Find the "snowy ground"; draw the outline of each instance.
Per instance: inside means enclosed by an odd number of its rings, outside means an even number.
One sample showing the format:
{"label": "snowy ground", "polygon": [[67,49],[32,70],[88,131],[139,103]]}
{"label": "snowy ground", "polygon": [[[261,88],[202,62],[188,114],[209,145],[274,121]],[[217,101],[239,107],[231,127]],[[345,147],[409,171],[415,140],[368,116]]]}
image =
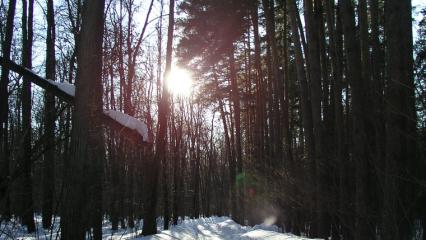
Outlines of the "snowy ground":
{"label": "snowy ground", "polygon": [[[111,227],[109,223],[105,221],[103,229],[103,239],[117,240],[122,239],[153,240],[174,240],[178,239],[185,240],[194,240],[199,239],[218,240],[222,239],[227,240],[250,240],[255,239],[278,240],[302,240],[307,239],[288,234],[279,233],[276,226],[257,225],[253,227],[242,226],[236,223],[227,217],[209,217],[211,218],[187,219],[176,226],[172,226],[170,230],[164,230],[155,235],[151,236],[141,237],[140,235],[142,227],[142,223],[137,223],[135,229],[122,229],[115,231],[110,231]],[[41,218],[36,216],[37,226],[37,232],[31,235],[25,234],[25,228],[14,222],[0,225],[0,239],[59,239],[58,234],[59,219],[55,219],[55,226],[52,231],[41,229]],[[159,226],[161,226],[161,220],[159,220]]]}
{"label": "snowy ground", "polygon": [[153,236],[142,237],[137,239],[144,240],[165,240],[182,239],[189,240],[200,239],[217,240],[221,239],[228,240],[249,240],[253,239],[280,240],[302,240],[307,238],[302,238],[289,234],[285,234],[277,232],[279,228],[275,226],[257,225],[253,227],[242,226],[236,223],[227,217],[211,217],[209,218],[204,218],[192,220],[186,220],[180,224]]}

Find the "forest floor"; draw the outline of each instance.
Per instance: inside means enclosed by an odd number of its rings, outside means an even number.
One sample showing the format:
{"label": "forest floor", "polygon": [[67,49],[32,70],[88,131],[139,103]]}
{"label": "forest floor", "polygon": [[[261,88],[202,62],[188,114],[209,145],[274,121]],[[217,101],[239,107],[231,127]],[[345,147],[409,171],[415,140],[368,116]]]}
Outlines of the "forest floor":
{"label": "forest floor", "polygon": [[[120,229],[115,231],[111,231],[111,224],[107,221],[104,222],[103,231],[103,239],[113,240],[124,239],[151,240],[195,240],[199,239],[220,240],[251,240],[255,239],[278,240],[303,240],[308,239],[295,236],[291,234],[279,233],[279,228],[274,225],[268,226],[263,224],[252,227],[239,225],[233,221],[228,217],[208,217],[210,218],[187,219],[175,226],[173,226],[168,230],[163,230],[159,229],[159,233],[155,235],[142,237],[140,235],[142,227],[142,222],[137,222],[135,228]],[[37,216],[36,219],[38,230],[33,234],[25,234],[26,228],[13,221],[8,224],[0,224],[0,239],[59,239],[59,219],[55,218],[55,227],[51,230],[45,230],[41,228],[41,217]],[[162,222],[160,218],[157,225],[162,227]]]}

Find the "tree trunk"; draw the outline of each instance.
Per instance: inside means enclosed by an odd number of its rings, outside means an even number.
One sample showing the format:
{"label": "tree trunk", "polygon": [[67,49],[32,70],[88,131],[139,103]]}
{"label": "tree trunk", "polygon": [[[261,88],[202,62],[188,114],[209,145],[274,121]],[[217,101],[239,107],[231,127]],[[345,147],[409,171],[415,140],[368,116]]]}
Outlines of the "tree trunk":
{"label": "tree trunk", "polygon": [[277,163],[281,162],[282,152],[282,130],[281,125],[280,106],[280,102],[282,98],[282,76],[280,76],[279,70],[280,66],[278,56],[278,50],[276,41],[274,11],[274,2],[269,0],[262,0],[265,15],[268,47],[272,58],[271,67],[272,72],[268,75],[272,78],[267,80],[271,82],[271,87],[270,91],[271,102],[269,103],[272,107],[271,117],[273,122],[273,128],[271,132],[273,142],[271,152],[272,162],[275,167]]}
{"label": "tree trunk", "polygon": [[309,197],[304,204],[307,209],[313,210],[314,202],[312,202],[314,191],[313,185],[314,181],[313,175],[314,165],[313,167],[314,155],[314,146],[313,131],[312,112],[311,103],[309,98],[309,94],[308,87],[304,65],[303,52],[302,54],[301,42],[299,32],[297,25],[297,17],[298,13],[296,3],[295,1],[287,1],[290,16],[290,20],[292,33],[292,40],[294,44],[295,48],[295,58],[297,77],[298,81],[299,81],[301,104],[302,122],[304,138],[305,139],[304,148],[306,153],[307,165],[307,170],[309,177],[308,182],[305,186],[305,190]]}
{"label": "tree trunk", "polygon": [[[334,119],[333,134],[334,138],[333,142],[334,150],[334,163],[337,167],[336,182],[343,185],[341,182],[342,176],[346,171],[342,168],[346,165],[344,161],[346,161],[343,151],[343,142],[344,138],[343,131],[344,124],[343,123],[342,88],[342,59],[341,54],[342,50],[338,43],[339,42],[337,37],[341,38],[341,34],[336,30],[337,26],[335,26],[335,4],[334,0],[326,0],[324,5],[326,13],[326,20],[329,36],[331,61],[332,79],[332,92],[333,98],[330,100],[335,100],[330,104],[333,104],[333,113]],[[339,225],[346,229],[341,213],[334,217],[334,222],[332,232],[332,239],[339,239],[340,237]],[[341,191],[338,188],[333,191],[334,195],[334,201],[338,207],[335,209],[338,214],[342,209],[340,202],[344,194],[340,194]],[[339,186],[343,189],[344,186]]]}
{"label": "tree trunk", "polygon": [[[236,71],[235,69],[234,48],[233,43],[230,43],[228,50],[229,66],[230,70],[231,90],[231,97],[233,104],[234,115],[235,131],[235,159],[236,167],[234,171],[232,166],[230,164],[230,171],[232,172],[230,176],[231,184],[235,189],[236,184],[237,176],[242,173],[242,165],[243,167],[242,159],[241,136],[241,131],[240,108],[240,102]],[[233,219],[237,222],[241,223],[243,216],[243,212],[240,211],[239,207],[244,209],[242,198],[243,198],[243,189],[238,189],[238,198],[235,203],[230,203],[234,205],[232,215]]]}
{"label": "tree trunk", "polygon": [[[46,91],[45,96],[44,130],[46,138],[44,150],[45,149],[43,165],[43,200],[42,209],[43,211],[42,216],[43,228],[48,229],[52,223],[52,217],[54,190],[55,179],[54,178],[55,140],[55,114],[56,116],[55,107],[55,100],[53,94]],[[55,32],[54,9],[53,0],[48,0],[47,5],[47,25],[46,48],[46,78],[48,79],[55,80]]]}
{"label": "tree trunk", "polygon": [[[102,49],[104,22],[103,18],[105,3],[104,1],[86,1],[84,5],[82,29],[80,38],[78,56],[77,60],[78,64],[75,103],[71,145],[71,160],[65,168],[67,170],[65,178],[65,184],[66,187],[63,198],[63,204],[61,220],[61,238],[66,240],[70,239],[85,239],[85,230],[89,227],[94,226],[94,239],[101,239],[102,210],[100,205],[101,197],[100,193],[102,185],[98,185],[102,176],[102,163],[104,154],[102,128],[100,118],[103,114],[102,105]],[[85,199],[88,195],[92,199]]]}
{"label": "tree trunk", "polygon": [[256,167],[265,170],[262,168],[264,165],[264,161],[260,161],[263,159],[265,153],[264,150],[265,126],[266,116],[265,90],[261,65],[261,58],[260,54],[261,52],[259,32],[258,11],[258,2],[256,1],[252,5],[251,11],[250,11],[253,27],[254,42],[255,52],[255,67],[256,75],[255,73],[256,83],[256,111],[255,144],[255,159]]}
{"label": "tree trunk", "polygon": [[[218,99],[220,115],[224,129],[225,147],[225,160],[228,162],[229,166],[228,168],[230,180],[234,178],[235,178],[235,160],[233,159],[231,147],[231,141],[229,135],[229,131],[228,124],[226,120],[226,118],[223,101],[221,97],[218,98]],[[233,214],[235,210],[236,195],[235,194],[235,186],[233,185],[233,181],[230,181],[229,188],[231,207],[231,214]],[[217,91],[219,92],[219,85],[217,77],[215,71],[214,73],[214,78],[216,90]]]}
{"label": "tree trunk", "polygon": [[368,220],[367,203],[368,157],[366,149],[367,138],[365,128],[366,119],[365,112],[367,108],[365,100],[368,96],[366,86],[366,79],[363,78],[362,71],[361,52],[356,30],[355,22],[354,9],[350,0],[342,0],[341,8],[343,23],[343,32],[345,39],[345,46],[348,69],[347,78],[351,88],[352,120],[352,160],[355,164],[355,207],[356,211],[355,222],[355,239],[368,239]]}
{"label": "tree trunk", "polygon": [[[158,118],[159,125],[158,127],[156,144],[155,155],[153,159],[151,159],[148,167],[147,184],[146,204],[144,207],[144,223],[142,233],[144,235],[149,235],[157,233],[156,224],[156,215],[158,174],[160,170],[160,165],[164,160],[166,151],[167,137],[167,123],[169,108],[169,94],[167,89],[164,85],[163,88],[161,98],[158,108],[159,109]],[[175,19],[174,18],[174,8],[175,2],[174,0],[170,0],[169,7],[169,17],[168,36],[166,50],[166,67],[164,77],[166,79],[171,69],[172,59],[172,50],[174,26]],[[164,222],[168,221],[171,219],[164,219]]]}
{"label": "tree trunk", "polygon": [[173,225],[177,225],[180,211],[180,205],[182,204],[180,196],[181,191],[183,186],[181,186],[180,182],[183,177],[180,161],[181,157],[181,153],[182,129],[182,119],[177,123],[179,124],[176,128],[176,121],[173,121],[175,119],[173,115],[172,122],[173,126],[174,132],[173,136],[175,137],[173,161],[174,166],[173,169]]}
{"label": "tree trunk", "polygon": [[321,117],[322,116],[321,101],[322,96],[321,81],[320,47],[319,44],[319,33],[318,31],[319,25],[324,23],[318,23],[318,15],[314,11],[313,0],[304,0],[304,12],[306,28],[308,59],[308,74],[310,82],[313,128],[314,142],[314,158],[315,170],[313,170],[315,181],[315,191],[315,219],[312,230],[313,236],[317,236],[323,238],[328,237],[329,231],[329,226],[326,226],[325,213],[325,207],[323,203],[323,194],[325,194],[323,184],[324,179],[322,175],[323,158],[323,129]]}
{"label": "tree trunk", "polygon": [[385,2],[385,23],[386,55],[386,92],[385,96],[386,108],[386,148],[383,223],[382,235],[383,239],[410,239],[412,234],[413,211],[403,207],[413,203],[414,186],[411,180],[417,164],[416,147],[416,116],[414,98],[413,61],[412,56],[413,48],[411,23],[412,19],[411,12],[411,1],[407,0],[390,0]]}
{"label": "tree trunk", "polygon": [[[9,96],[8,90],[9,76],[9,69],[3,67],[1,71],[0,88],[0,158],[2,159],[0,162],[1,169],[0,180],[0,201],[0,213],[3,219],[9,220],[11,216],[10,209],[10,199],[9,178],[10,174],[9,165],[9,147],[8,140],[9,142],[8,132]],[[16,0],[10,0],[9,3],[7,15],[6,30],[4,42],[2,44],[2,56],[8,60],[10,59],[14,20],[16,5]]]}
{"label": "tree trunk", "polygon": [[[31,83],[28,77],[24,76],[21,96],[22,106],[22,144],[21,148],[23,151],[21,157],[21,162],[23,171],[21,195],[22,199],[22,221],[23,225],[27,226],[28,232],[31,233],[35,231],[34,212],[32,189],[32,181],[31,177],[32,173],[31,150],[31,137],[32,133],[31,122]],[[22,22],[23,40],[22,65],[28,69],[32,69],[32,57],[33,35],[33,20],[34,0],[29,1],[23,0],[22,5],[23,3]]]}

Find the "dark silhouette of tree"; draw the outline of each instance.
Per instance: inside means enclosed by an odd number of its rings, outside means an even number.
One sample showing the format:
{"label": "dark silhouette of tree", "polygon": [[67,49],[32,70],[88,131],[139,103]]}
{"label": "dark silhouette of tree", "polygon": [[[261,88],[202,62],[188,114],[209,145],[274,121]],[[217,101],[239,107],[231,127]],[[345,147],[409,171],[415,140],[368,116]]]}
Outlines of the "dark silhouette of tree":
{"label": "dark silhouette of tree", "polygon": [[[23,151],[20,157],[20,161],[19,165],[21,165],[23,172],[21,180],[21,213],[23,224],[27,226],[28,232],[31,233],[35,231],[33,197],[32,195],[33,191],[31,175],[32,175],[31,152],[32,131],[31,120],[31,82],[26,76],[24,78],[21,95],[22,109],[22,138],[21,142]],[[23,0],[22,5],[23,9],[22,14],[22,50],[22,65],[29,69],[33,68],[32,67],[33,35],[34,0],[29,1]]]}
{"label": "dark silhouette of tree", "polygon": [[[10,180],[10,171],[9,136],[8,126],[9,102],[8,84],[9,82],[9,69],[3,67],[1,71],[0,90],[1,95],[0,112],[0,153],[2,170],[0,180],[0,195],[2,196],[0,199],[0,206],[2,218],[6,219],[10,219],[11,214],[10,209],[10,193],[11,189],[9,188]],[[8,7],[7,18],[4,42],[2,44],[2,56],[7,59],[10,59],[12,42],[14,21],[16,4],[16,0],[10,0]]]}
{"label": "dark silhouette of tree", "polygon": [[[144,215],[143,235],[149,235],[157,233],[156,222],[156,211],[158,186],[158,175],[160,171],[161,163],[165,163],[166,159],[167,129],[167,122],[169,111],[169,95],[167,87],[163,86],[161,97],[159,102],[158,125],[155,154],[153,158],[151,159],[147,167],[146,176],[147,174],[146,181],[147,193],[145,202]],[[174,18],[174,0],[170,0],[169,5],[169,23],[167,35],[166,58],[166,68],[164,74],[164,79],[166,79],[171,70],[172,56],[172,50],[174,26],[175,19]],[[170,220],[170,215],[164,215],[165,228],[167,228]],[[169,214],[167,210],[165,214]],[[167,209],[170,206],[166,206]]]}
{"label": "dark silhouette of tree", "polygon": [[[52,223],[54,192],[55,192],[54,187],[55,182],[54,179],[55,144],[55,115],[56,117],[55,100],[52,93],[46,92],[45,95],[45,112],[44,129],[46,137],[45,146],[43,180],[43,228],[49,229]],[[54,80],[56,71],[55,60],[55,29],[54,10],[53,1],[49,0],[47,3],[47,19],[46,56],[46,78]]]}
{"label": "dark silhouette of tree", "polygon": [[71,142],[71,158],[66,167],[65,188],[63,200],[61,224],[61,239],[85,239],[85,229],[93,227],[94,239],[102,239],[101,227],[102,221],[102,201],[101,197],[102,185],[102,165],[104,152],[101,120],[102,112],[102,45],[104,24],[103,19],[105,2],[101,1],[89,1],[84,3],[82,27],[80,36],[77,62],[78,66],[76,83],[75,108],[73,115],[73,124]]}

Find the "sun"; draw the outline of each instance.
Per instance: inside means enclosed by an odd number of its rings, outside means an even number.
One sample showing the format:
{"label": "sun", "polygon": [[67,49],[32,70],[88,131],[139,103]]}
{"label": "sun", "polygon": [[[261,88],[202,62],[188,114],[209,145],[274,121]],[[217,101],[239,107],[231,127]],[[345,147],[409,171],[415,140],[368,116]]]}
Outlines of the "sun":
{"label": "sun", "polygon": [[170,93],[175,96],[181,96],[185,97],[189,96],[192,92],[193,88],[193,81],[191,72],[185,69],[177,67],[173,67],[166,79],[166,85]]}

